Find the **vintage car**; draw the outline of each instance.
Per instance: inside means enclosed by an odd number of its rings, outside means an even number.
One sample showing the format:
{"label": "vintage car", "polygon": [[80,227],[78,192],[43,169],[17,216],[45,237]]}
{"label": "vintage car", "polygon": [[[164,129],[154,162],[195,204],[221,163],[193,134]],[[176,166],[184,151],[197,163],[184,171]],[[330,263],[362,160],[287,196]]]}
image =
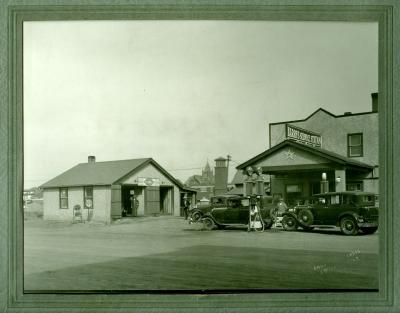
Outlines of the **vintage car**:
{"label": "vintage car", "polygon": [[305,230],[311,230],[315,227],[325,227],[330,226],[334,227],[338,226],[343,234],[348,235],[354,235],[358,234],[360,230],[366,234],[373,234],[378,228],[378,207],[376,203],[377,197],[375,194],[366,192],[347,191],[345,192],[331,192],[315,195],[301,204],[297,205],[283,214],[282,225],[285,230],[292,231],[300,227]]}
{"label": "vintage car", "polygon": [[[190,223],[195,222],[202,222],[206,229],[222,228],[232,226],[243,226],[248,225],[249,220],[250,198],[236,195],[220,195],[212,197],[209,205],[196,207],[192,211],[189,220]],[[271,227],[273,223],[271,212],[275,207],[272,202],[272,197],[264,196],[257,200],[260,211],[261,217],[264,223],[264,229],[267,229]]]}

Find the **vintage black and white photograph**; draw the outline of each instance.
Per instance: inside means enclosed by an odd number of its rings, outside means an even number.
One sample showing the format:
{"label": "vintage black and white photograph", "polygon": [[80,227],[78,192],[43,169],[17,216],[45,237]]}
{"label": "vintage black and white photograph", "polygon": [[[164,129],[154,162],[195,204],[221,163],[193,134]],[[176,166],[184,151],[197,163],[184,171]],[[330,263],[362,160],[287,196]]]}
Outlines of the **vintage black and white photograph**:
{"label": "vintage black and white photograph", "polygon": [[379,216],[382,211],[379,201],[379,163],[378,22],[179,20],[105,20],[101,21],[24,21],[23,26],[23,132],[24,184],[23,199],[24,221],[24,291],[30,292],[122,291],[137,292],[228,292],[309,290],[313,291],[352,290],[379,291]]}

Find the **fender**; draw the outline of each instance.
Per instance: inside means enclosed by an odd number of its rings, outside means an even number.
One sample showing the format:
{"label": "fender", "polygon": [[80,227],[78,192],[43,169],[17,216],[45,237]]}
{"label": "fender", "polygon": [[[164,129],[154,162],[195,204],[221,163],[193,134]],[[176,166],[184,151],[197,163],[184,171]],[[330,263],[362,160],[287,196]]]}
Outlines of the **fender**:
{"label": "fender", "polygon": [[297,221],[297,217],[295,213],[293,212],[286,212],[282,214],[282,217],[286,216],[290,216],[296,219]]}
{"label": "fender", "polygon": [[351,216],[355,218],[356,222],[357,222],[359,217],[361,216],[359,215],[353,211],[346,211],[342,213],[338,216],[337,223],[338,226],[342,217],[348,215],[346,216]]}
{"label": "fender", "polygon": [[203,218],[207,217],[212,219],[216,225],[218,225],[221,223],[218,223],[212,215],[211,213],[213,212],[208,212],[204,214],[203,214],[201,218],[200,217],[200,222]]}

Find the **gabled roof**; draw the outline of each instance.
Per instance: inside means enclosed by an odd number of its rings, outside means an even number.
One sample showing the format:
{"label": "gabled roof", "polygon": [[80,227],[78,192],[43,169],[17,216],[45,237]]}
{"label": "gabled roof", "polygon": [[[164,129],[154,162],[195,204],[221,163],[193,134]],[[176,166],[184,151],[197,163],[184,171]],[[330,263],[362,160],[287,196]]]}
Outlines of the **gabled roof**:
{"label": "gabled roof", "polygon": [[374,166],[361,162],[321,148],[301,144],[289,139],[288,139],[280,143],[245,162],[241,164],[236,167],[238,169],[244,169],[248,166],[250,166],[259,161],[274,153],[282,148],[286,146],[290,146],[310,153],[317,156],[322,157],[334,163],[340,164],[346,166],[346,165],[355,168],[367,170],[370,170],[374,168]]}
{"label": "gabled roof", "polygon": [[54,178],[40,186],[42,188],[65,187],[80,186],[103,185],[111,185],[118,182],[140,170],[150,163],[156,167],[161,172],[172,181],[181,188],[183,188],[183,184],[173,177],[156,162],[151,158],[143,158],[139,159],[135,159],[112,161],[89,163],[81,163]]}
{"label": "gabled roof", "polygon": [[242,170],[237,170],[231,182],[231,184],[235,185],[238,184],[242,184],[245,179],[243,174]]}

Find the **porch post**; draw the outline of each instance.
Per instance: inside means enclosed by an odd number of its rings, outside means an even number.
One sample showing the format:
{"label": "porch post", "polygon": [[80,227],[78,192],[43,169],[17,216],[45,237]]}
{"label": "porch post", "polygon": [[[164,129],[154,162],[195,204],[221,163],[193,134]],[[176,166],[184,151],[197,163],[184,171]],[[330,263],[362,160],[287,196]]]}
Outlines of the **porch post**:
{"label": "porch post", "polygon": [[337,192],[341,192],[346,191],[346,173],[345,169],[336,169],[335,172],[335,191]]}

